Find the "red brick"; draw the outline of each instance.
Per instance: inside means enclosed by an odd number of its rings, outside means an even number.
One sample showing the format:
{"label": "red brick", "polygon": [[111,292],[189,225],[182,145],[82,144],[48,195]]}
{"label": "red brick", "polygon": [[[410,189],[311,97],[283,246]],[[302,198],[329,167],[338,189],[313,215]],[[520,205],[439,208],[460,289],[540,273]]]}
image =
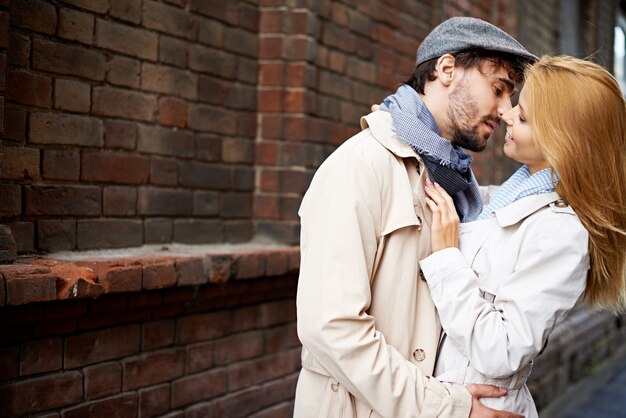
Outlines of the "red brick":
{"label": "red brick", "polygon": [[169,384],[165,384],[143,389],[139,390],[139,418],[148,418],[158,416],[167,413],[170,409],[170,388]]}
{"label": "red brick", "polygon": [[264,36],[259,39],[259,58],[264,60],[267,59],[279,59],[283,57],[283,36]]}
{"label": "red brick", "polygon": [[175,186],[178,181],[178,162],[174,159],[169,159],[156,157],[152,157],[150,161],[150,182],[151,184],[167,186]]}
{"label": "red brick", "polygon": [[260,71],[261,69],[260,78],[260,85],[265,86],[281,86],[283,83],[283,78],[284,64],[280,62],[265,62],[261,64]]}
{"label": "red brick", "polygon": [[56,10],[52,4],[39,0],[26,0],[17,2],[11,2],[12,7],[10,12],[12,24],[38,32],[52,35],[55,33],[57,21]]}
{"label": "red brick", "polygon": [[242,361],[228,366],[229,380],[229,390],[232,392],[248,387],[253,386],[256,382],[256,378],[255,374],[256,368],[255,363],[251,361]]}
{"label": "red brick", "polygon": [[137,126],[135,123],[117,120],[105,120],[104,125],[104,146],[107,148],[117,148],[130,150],[135,149],[137,142]]}
{"label": "red brick", "polygon": [[146,153],[170,156],[174,156],[190,158],[195,155],[195,143],[193,134],[187,131],[144,125],[139,125],[138,151]]}
{"label": "red brick", "polygon": [[138,402],[136,393],[127,393],[100,400],[80,404],[80,405],[64,410],[63,415],[64,418],[81,418],[85,417],[96,418],[125,417],[133,417],[137,415]]}
{"label": "red brick", "polygon": [[[141,220],[111,219],[103,219],[85,220],[79,220],[77,224],[77,249],[82,250],[110,248],[120,248],[138,246],[143,243],[143,225]],[[141,287],[141,275],[140,271],[138,280],[135,273],[132,269],[122,274],[123,278],[117,275],[113,276],[107,276],[103,283],[105,291],[109,292],[138,290],[137,286]]]}
{"label": "red brick", "polygon": [[257,326],[261,328],[282,324],[295,320],[295,304],[291,301],[279,301],[275,302],[271,302],[265,303],[259,306],[259,314],[257,320]]}
{"label": "red brick", "polygon": [[241,112],[239,118],[237,129],[237,135],[240,136],[245,137],[252,140],[256,138],[257,132],[257,112]]}
{"label": "red brick", "polygon": [[40,215],[99,215],[101,203],[100,189],[98,187],[86,186],[27,186],[25,189],[25,210],[26,214],[35,216]]}
{"label": "red brick", "polygon": [[300,366],[299,362],[294,361],[293,355],[289,354],[292,352],[283,352],[266,356],[255,361],[257,382],[266,382],[294,372],[298,370]]}
{"label": "red brick", "polygon": [[150,167],[150,162],[148,157],[133,154],[103,151],[83,151],[82,158],[82,181],[93,182],[99,182],[125,184],[144,184],[148,182]]}
{"label": "red brick", "polygon": [[[76,263],[79,265],[88,267],[95,271],[98,276],[98,283],[102,284],[106,293],[137,291],[141,290],[141,282],[142,270],[140,265],[136,264],[125,264],[122,262],[110,261],[112,262],[97,261],[95,262],[86,261]],[[108,226],[104,223],[102,227],[106,228]],[[79,221],[79,229],[81,223],[86,221]],[[81,248],[79,241],[79,249]],[[98,247],[90,247],[93,248],[100,248]]]}
{"label": "red brick", "polygon": [[34,38],[32,60],[33,64],[33,68],[54,73],[72,75],[98,81],[104,80],[106,65],[106,59],[103,53],[80,46],[71,45],[52,42],[42,39]]}
{"label": "red brick", "polygon": [[280,89],[263,89],[258,91],[258,102],[257,104],[259,112],[280,112],[282,109],[282,103],[283,91]]}
{"label": "red brick", "polygon": [[225,369],[219,369],[193,375],[187,376],[177,380],[172,383],[172,408],[177,408],[181,406],[209,399],[222,394],[226,393],[228,384],[228,375]]}
{"label": "red brick", "polygon": [[159,38],[159,60],[164,63],[173,65],[179,67],[185,67],[187,63],[188,53],[188,46],[184,41],[162,35]]}
{"label": "red brick", "polygon": [[280,404],[276,405],[257,413],[250,417],[252,418],[289,418],[293,416],[293,402],[285,402]]}
{"label": "red brick", "polygon": [[57,277],[57,299],[86,298],[97,298],[102,294],[103,290],[102,286],[96,283],[97,277],[93,271],[87,268],[77,266],[71,263],[59,263],[50,264],[51,273]]}
{"label": "red brick", "polygon": [[188,107],[186,102],[174,98],[164,97],[159,100],[159,123],[163,125],[172,126],[183,128],[186,126],[187,120]]}
{"label": "red brick", "polygon": [[93,105],[92,112],[97,115],[120,117],[137,120],[146,121],[152,121],[157,108],[157,101],[155,96],[137,92],[107,87],[95,87],[93,90]]}
{"label": "red brick", "polygon": [[196,71],[203,72],[228,79],[235,79],[237,76],[237,57],[233,54],[229,54],[221,51],[217,51],[198,45],[190,46],[189,53],[189,69]]}
{"label": "red brick", "polygon": [[106,13],[109,9],[109,5],[107,0],[66,0],[66,3],[72,4],[81,8],[92,11],[98,13]]}
{"label": "red brick", "polygon": [[239,417],[249,417],[254,412],[258,411],[262,402],[262,394],[260,388],[254,387],[239,392],[235,394],[230,394],[217,400],[217,411],[218,416]]}
{"label": "red brick", "polygon": [[208,278],[204,270],[203,260],[200,258],[190,258],[188,259],[180,259],[176,261],[175,266],[178,285],[194,285],[207,283]]}
{"label": "red brick", "polygon": [[[0,380],[5,381],[13,380],[19,376],[20,358],[20,352],[19,345],[15,347],[6,347],[0,348]],[[2,390],[0,387],[0,391]]]}
{"label": "red brick", "polygon": [[276,380],[263,385],[263,405],[271,405],[279,403],[279,402],[291,400],[295,392],[297,381],[297,374],[293,374],[293,375]]}
{"label": "red brick", "polygon": [[96,24],[96,45],[103,48],[123,53],[127,55],[133,56],[153,61],[157,59],[158,45],[158,37],[155,33],[145,30],[136,28],[115,22],[97,19]]}
{"label": "red brick", "polygon": [[282,191],[279,189],[280,179],[280,172],[276,170],[262,169],[260,177],[260,190],[264,192],[275,192]]}
{"label": "red brick", "polygon": [[198,0],[191,0],[189,5],[191,10],[233,25],[238,24],[238,12],[236,3],[209,2]]}
{"label": "red brick", "polygon": [[120,364],[116,362],[112,362],[110,363],[104,363],[84,368],[83,372],[85,377],[85,395],[86,399],[95,399],[121,392],[122,374],[122,370]]}
{"label": "red brick", "polygon": [[194,27],[190,18],[190,14],[186,11],[179,8],[170,6],[150,0],[145,0],[143,7],[143,25],[148,28],[154,29],[158,31],[184,38],[194,38]]}
{"label": "red brick", "polygon": [[175,329],[173,320],[163,320],[161,321],[147,322],[143,324],[142,333],[142,350],[146,351],[171,345],[174,341],[174,331]]}
{"label": "red brick", "polygon": [[149,187],[141,187],[138,192],[138,213],[141,215],[191,215],[193,211],[193,196],[191,191],[186,190]]}
{"label": "red brick", "polygon": [[52,82],[50,78],[24,71],[8,71],[7,82],[7,96],[8,100],[28,105],[46,108],[50,108],[52,101]]}
{"label": "red brick", "polygon": [[166,66],[162,66],[145,63],[142,65],[141,82],[141,86],[143,90],[180,96],[190,99],[196,99],[197,95],[197,90],[198,80],[196,75],[191,72]]}
{"label": "red brick", "polygon": [[137,24],[140,24],[142,12],[141,7],[141,0],[111,0],[110,9],[110,15],[122,20],[123,20]]}
{"label": "red brick", "polygon": [[230,329],[231,321],[231,316],[229,311],[218,312],[205,314],[194,315],[178,318],[176,326],[176,342],[179,344],[185,344],[195,342],[203,341],[227,335]]}
{"label": "red brick", "polygon": [[118,186],[112,186],[108,187],[105,187],[103,191],[103,214],[110,216],[127,216],[136,214],[137,196],[137,192],[135,188]]}
{"label": "red brick", "polygon": [[90,332],[68,337],[66,339],[64,367],[68,369],[128,356],[139,352],[140,346],[140,325],[127,325],[105,329],[100,331]]}
{"label": "red brick", "polygon": [[18,253],[30,252],[34,251],[34,234],[35,236],[34,226],[33,222],[14,222],[7,225],[10,227],[10,228],[16,243]]}
{"label": "red brick", "polygon": [[277,276],[286,274],[289,270],[288,262],[289,264],[288,254],[281,252],[278,251],[267,254],[266,263],[266,274],[269,276]]}
{"label": "red brick", "polygon": [[48,339],[43,339],[30,341],[22,345],[20,365],[20,374],[23,376],[33,374],[60,370],[62,366],[62,357],[63,346],[61,338],[50,338]]}
{"label": "red brick", "polygon": [[182,347],[165,351],[161,351],[152,353],[146,353],[134,358],[126,359],[122,361],[124,381],[123,386],[124,390],[139,388],[171,380],[183,375],[184,371],[185,351]]}
{"label": "red brick", "polygon": [[210,369],[214,364],[214,358],[215,342],[208,342],[206,343],[201,343],[189,345],[187,347],[186,362],[185,370],[186,374],[190,374]]}
{"label": "red brick", "polygon": [[218,365],[224,365],[233,363],[241,360],[253,358],[263,354],[264,348],[263,332],[259,331],[252,331],[215,341],[215,363]]}
{"label": "red brick", "polygon": [[234,276],[233,269],[234,269],[234,265],[232,257],[228,254],[221,255],[217,254],[209,256],[209,279],[211,283],[220,283],[225,282]]}
{"label": "red brick", "polygon": [[22,199],[21,186],[14,184],[0,184],[0,195],[3,197],[0,201],[0,212],[6,217],[10,217],[17,216],[21,215],[21,209]]}
{"label": "red brick", "polygon": [[213,162],[214,161],[220,161],[222,153],[222,138],[216,136],[208,135],[196,135],[196,158],[200,160]]}
{"label": "red brick", "polygon": [[194,104],[190,106],[188,123],[190,128],[204,132],[211,132],[219,134],[232,135],[237,132],[237,113],[232,110],[209,106]]}
{"label": "red brick", "polygon": [[34,148],[16,147],[9,147],[5,146],[1,151],[0,158],[0,165],[2,169],[0,173],[1,178],[17,180],[39,180],[40,176],[39,169],[40,151]]}
{"label": "red brick", "polygon": [[7,304],[12,305],[18,305],[28,303],[56,300],[57,296],[56,285],[56,277],[50,274],[48,268],[33,268],[17,266],[14,268],[7,267],[2,270],[5,279]]}
{"label": "red brick", "polygon": [[239,254],[236,258],[236,279],[247,279],[263,277],[265,273],[265,259],[262,254],[254,253],[247,254]]}
{"label": "red brick", "polygon": [[90,111],[90,88],[89,84],[75,81],[73,80],[57,79],[55,82],[55,90],[54,99],[55,107],[59,109],[85,113]]}
{"label": "red brick", "polygon": [[58,34],[62,38],[83,43],[89,45],[93,43],[94,23],[94,19],[93,15],[66,8],[60,8]]}
{"label": "red brick", "polygon": [[166,287],[170,287],[176,285],[177,280],[175,268],[173,263],[164,263],[160,264],[150,264],[143,267],[142,288],[145,289],[154,289]]}
{"label": "red brick", "polygon": [[271,139],[282,139],[282,129],[283,123],[282,116],[278,115],[262,115],[261,120],[261,125],[262,137],[264,140]]}
{"label": "red brick", "polygon": [[101,147],[103,143],[103,130],[102,121],[95,118],[82,116],[47,113],[31,113],[29,117],[30,121],[29,142],[41,144],[57,144]]}
{"label": "red brick", "polygon": [[0,386],[0,402],[3,406],[3,412],[10,416],[20,416],[48,410],[65,406],[81,401],[83,396],[82,374],[76,371],[45,375],[40,378],[29,379],[7,384]]}
{"label": "red brick", "polygon": [[132,87],[139,87],[141,78],[141,72],[140,61],[120,56],[112,56],[107,64],[107,79],[111,84]]}

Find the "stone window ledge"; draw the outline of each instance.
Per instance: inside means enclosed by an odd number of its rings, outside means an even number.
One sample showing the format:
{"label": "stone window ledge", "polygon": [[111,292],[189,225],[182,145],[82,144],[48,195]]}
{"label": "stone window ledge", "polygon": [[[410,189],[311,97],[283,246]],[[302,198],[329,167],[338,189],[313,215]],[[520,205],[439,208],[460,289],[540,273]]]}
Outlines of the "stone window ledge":
{"label": "stone window ledge", "polygon": [[179,244],[153,245],[126,249],[77,252],[63,252],[39,256],[20,257],[13,264],[0,266],[0,306],[25,304],[58,300],[66,300],[98,297],[102,294],[128,292],[212,283],[224,283],[229,281],[278,276],[297,272],[299,267],[299,247],[261,245],[248,243],[239,245],[183,245]]}

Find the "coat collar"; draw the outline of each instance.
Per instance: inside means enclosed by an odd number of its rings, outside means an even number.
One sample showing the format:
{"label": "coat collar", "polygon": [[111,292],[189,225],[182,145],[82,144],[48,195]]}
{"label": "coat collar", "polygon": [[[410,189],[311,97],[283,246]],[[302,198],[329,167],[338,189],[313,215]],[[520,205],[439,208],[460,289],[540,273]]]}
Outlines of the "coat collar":
{"label": "coat collar", "polygon": [[376,111],[360,118],[360,125],[363,130],[369,128],[374,138],[392,153],[401,158],[414,158],[421,162],[421,160],[417,153],[407,144],[399,139],[395,133],[393,126],[392,118],[390,113],[386,111]]}
{"label": "coat collar", "polygon": [[495,210],[495,215],[499,225],[502,227],[510,226],[515,224],[542,208],[560,199],[556,192],[551,192],[528,196],[520,199],[502,208]]}

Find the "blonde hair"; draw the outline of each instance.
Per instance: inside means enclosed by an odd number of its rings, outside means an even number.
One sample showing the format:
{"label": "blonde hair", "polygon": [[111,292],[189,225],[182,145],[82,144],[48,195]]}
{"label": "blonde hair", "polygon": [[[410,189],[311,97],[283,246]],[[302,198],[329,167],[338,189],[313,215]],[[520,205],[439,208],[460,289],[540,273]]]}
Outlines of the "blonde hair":
{"label": "blonde hair", "polygon": [[610,309],[616,312],[622,312],[626,298],[626,104],[618,83],[610,73],[600,66],[591,62],[566,56],[554,57],[545,56],[526,70],[526,88],[529,94],[529,121],[534,137],[546,160],[558,174],[560,179],[556,189],[557,193],[572,206],[589,234],[589,253],[591,266],[583,299],[590,306]]}

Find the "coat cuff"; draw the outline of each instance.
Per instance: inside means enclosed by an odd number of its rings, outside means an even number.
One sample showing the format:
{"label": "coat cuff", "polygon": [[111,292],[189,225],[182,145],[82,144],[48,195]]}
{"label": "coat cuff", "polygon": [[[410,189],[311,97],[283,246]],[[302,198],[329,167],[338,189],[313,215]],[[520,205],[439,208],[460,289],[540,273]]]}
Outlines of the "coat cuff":
{"label": "coat cuff", "polygon": [[467,262],[462,255],[458,248],[454,247],[450,247],[437,251],[420,261],[420,268],[430,288],[434,288],[440,284],[446,278],[464,268],[468,267]]}
{"label": "coat cuff", "polygon": [[472,405],[472,397],[465,387],[457,384],[452,384],[438,381],[434,378],[430,378],[426,386],[425,401],[420,416],[424,417],[453,418],[468,418],[470,414]]}

